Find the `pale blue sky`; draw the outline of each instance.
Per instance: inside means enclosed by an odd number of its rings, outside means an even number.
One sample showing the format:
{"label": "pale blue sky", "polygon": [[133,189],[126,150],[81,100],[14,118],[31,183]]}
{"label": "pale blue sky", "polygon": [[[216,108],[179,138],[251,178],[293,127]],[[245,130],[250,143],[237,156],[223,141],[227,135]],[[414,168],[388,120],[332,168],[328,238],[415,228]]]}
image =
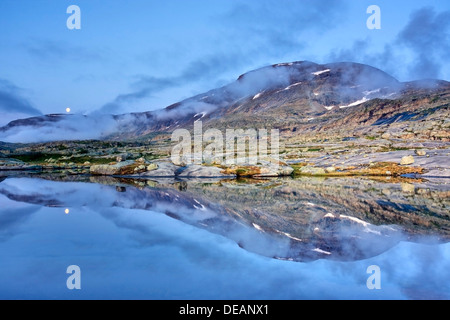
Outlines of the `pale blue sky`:
{"label": "pale blue sky", "polygon": [[[320,0],[171,0],[164,1],[155,0],[0,0],[0,108],[1,124],[10,118],[41,113],[63,113],[68,106],[75,113],[89,113],[100,110],[106,113],[136,112],[158,109],[180,100],[230,82],[243,73],[265,65],[283,62],[306,60],[322,63],[345,60],[371,64],[388,72],[403,81],[432,77],[450,80],[450,70],[448,63],[450,56],[450,1]],[[381,9],[381,30],[370,30],[366,28],[367,6],[377,4]],[[81,10],[81,30],[69,30],[66,26],[67,6],[77,4]]]}

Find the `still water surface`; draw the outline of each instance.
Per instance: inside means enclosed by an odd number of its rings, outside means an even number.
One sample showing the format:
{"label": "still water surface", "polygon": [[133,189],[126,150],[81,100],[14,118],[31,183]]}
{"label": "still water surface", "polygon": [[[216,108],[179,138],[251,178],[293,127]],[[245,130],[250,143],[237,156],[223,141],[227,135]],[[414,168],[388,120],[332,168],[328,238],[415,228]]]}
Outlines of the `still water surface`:
{"label": "still water surface", "polygon": [[[446,180],[389,180],[352,178],[332,179],[311,178],[232,181],[191,180],[187,181],[143,181],[109,178],[18,175],[1,178],[0,187],[0,299],[450,299],[450,225],[449,200],[450,186]],[[75,264],[81,268],[81,290],[68,290],[66,268]],[[380,266],[381,290],[369,290],[367,286],[367,268],[372,265]]]}

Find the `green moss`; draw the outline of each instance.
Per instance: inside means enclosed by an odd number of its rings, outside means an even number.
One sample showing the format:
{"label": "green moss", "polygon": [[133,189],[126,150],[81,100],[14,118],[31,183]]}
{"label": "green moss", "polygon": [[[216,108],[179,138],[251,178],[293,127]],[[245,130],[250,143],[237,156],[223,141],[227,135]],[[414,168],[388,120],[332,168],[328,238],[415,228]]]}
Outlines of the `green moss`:
{"label": "green moss", "polygon": [[56,160],[60,158],[60,155],[42,153],[38,152],[31,152],[25,154],[13,155],[13,158],[20,160],[26,163],[41,163],[48,159],[54,159]]}
{"label": "green moss", "polygon": [[290,165],[294,170],[292,174],[295,176],[296,175],[300,175],[301,173],[301,168],[307,165],[305,164],[307,163],[299,163],[297,164],[292,164]]}
{"label": "green moss", "polygon": [[248,172],[248,171],[244,169],[237,169],[236,171],[236,175],[240,176],[244,176],[249,173]]}
{"label": "green moss", "polygon": [[107,164],[115,161],[115,158],[98,158],[87,156],[82,156],[78,157],[72,157],[70,160],[70,161],[75,163],[82,164],[86,162],[90,162],[92,164]]}

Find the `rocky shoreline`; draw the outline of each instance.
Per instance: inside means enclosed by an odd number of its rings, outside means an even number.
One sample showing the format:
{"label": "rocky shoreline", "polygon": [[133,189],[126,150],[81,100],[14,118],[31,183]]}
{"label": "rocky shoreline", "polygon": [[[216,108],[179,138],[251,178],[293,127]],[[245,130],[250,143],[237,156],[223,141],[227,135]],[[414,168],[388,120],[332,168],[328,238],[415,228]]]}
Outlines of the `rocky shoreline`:
{"label": "rocky shoreline", "polygon": [[261,160],[255,165],[227,165],[218,163],[198,165],[192,164],[181,166],[174,165],[169,158],[161,158],[157,160],[147,160],[144,156],[134,160],[129,160],[123,155],[117,156],[115,161],[102,164],[92,164],[87,161],[81,164],[73,162],[61,163],[52,159],[46,159],[41,163],[29,163],[13,158],[6,158],[0,159],[0,171],[31,171],[60,172],[71,175],[84,174],[104,176],[117,176],[141,178],[172,178],[176,177],[185,178],[217,178],[232,179],[240,177],[251,177],[256,178],[290,176],[379,176],[396,177],[401,176],[450,178],[449,149],[416,149],[414,150],[403,150],[373,153],[345,154],[316,153],[307,157],[292,157],[292,154],[284,155],[280,158],[279,165],[274,165],[274,159]]}

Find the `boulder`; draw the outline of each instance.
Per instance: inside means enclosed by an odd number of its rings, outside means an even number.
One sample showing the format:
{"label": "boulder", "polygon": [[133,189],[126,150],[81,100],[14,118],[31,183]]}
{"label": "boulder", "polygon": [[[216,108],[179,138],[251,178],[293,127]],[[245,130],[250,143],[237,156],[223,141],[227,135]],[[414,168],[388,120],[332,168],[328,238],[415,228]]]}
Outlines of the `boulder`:
{"label": "boulder", "polygon": [[127,156],[126,154],[123,154],[116,156],[116,161],[119,162],[125,161],[127,160]]}
{"label": "boulder", "polygon": [[270,164],[271,165],[261,166],[260,169],[260,173],[253,176],[256,177],[272,177],[283,176],[287,176],[291,175],[294,171],[292,167],[284,165],[280,165]]}
{"label": "boulder", "polygon": [[401,165],[409,165],[414,163],[414,158],[411,154],[410,156],[406,156],[401,159],[400,164]]}
{"label": "boulder", "polygon": [[147,172],[142,173],[138,176],[147,177],[175,177],[176,175],[176,171],[180,169],[180,167],[176,166],[170,162],[156,162],[158,163],[153,163],[148,166],[156,165],[157,168],[149,171],[147,166]]}
{"label": "boulder", "polygon": [[136,162],[140,164],[144,164],[146,162],[145,158],[142,157],[136,160]]}
{"label": "boulder", "polygon": [[284,164],[280,164],[268,161],[260,161],[260,163],[256,165],[249,165],[251,164],[243,165],[232,165],[221,170],[226,175],[253,177],[269,177],[288,176],[295,172],[293,168],[289,166]]}
{"label": "boulder", "polygon": [[261,166],[251,165],[232,165],[232,166],[224,168],[221,172],[228,175],[245,176],[246,177],[258,175],[262,173],[261,170]]}
{"label": "boulder", "polygon": [[156,163],[152,163],[146,167],[147,172],[148,171],[152,171],[158,169],[158,165]]}
{"label": "boulder", "polygon": [[138,173],[146,171],[146,166],[144,165],[140,165],[134,168],[134,172]]}
{"label": "boulder", "polygon": [[424,150],[415,150],[416,155],[421,156],[426,156],[427,154],[428,153]]}
{"label": "boulder", "polygon": [[325,175],[326,173],[326,171],[322,168],[320,168],[312,166],[304,166],[303,168],[302,166],[300,170],[301,174],[312,175]]}
{"label": "boulder", "polygon": [[415,193],[415,186],[413,184],[407,183],[401,183],[401,187],[403,192],[408,193]]}
{"label": "boulder", "polygon": [[188,165],[181,170],[178,176],[184,178],[189,178],[193,177],[198,178],[212,178],[210,177],[218,178],[216,177],[223,178],[233,178],[237,176],[235,175],[223,173],[222,174],[223,169],[213,166],[192,165]]}
{"label": "boulder", "polygon": [[94,165],[90,167],[90,173],[93,175],[122,175],[134,173],[134,168],[136,168],[136,166],[135,162],[130,160],[131,161],[125,161],[112,165]]}
{"label": "boulder", "polygon": [[328,167],[324,170],[328,173],[332,173],[336,172],[336,168],[334,167]]}

